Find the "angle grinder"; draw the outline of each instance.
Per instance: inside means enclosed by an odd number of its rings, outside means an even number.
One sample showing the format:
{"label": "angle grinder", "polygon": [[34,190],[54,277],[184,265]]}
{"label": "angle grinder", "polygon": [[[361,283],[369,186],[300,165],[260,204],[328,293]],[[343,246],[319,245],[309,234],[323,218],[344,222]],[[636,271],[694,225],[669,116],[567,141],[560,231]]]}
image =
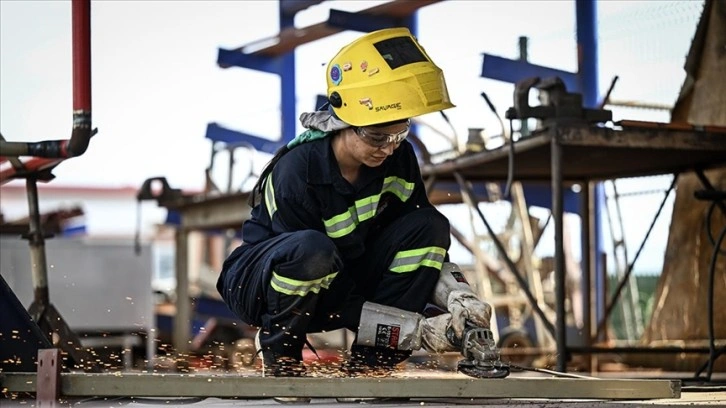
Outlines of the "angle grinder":
{"label": "angle grinder", "polygon": [[509,365],[501,361],[500,354],[495,342],[492,331],[488,328],[477,327],[467,322],[462,338],[457,338],[451,326],[447,331],[447,338],[449,342],[460,349],[464,358],[457,363],[457,370],[469,376],[477,378],[506,378],[510,373],[510,369]]}

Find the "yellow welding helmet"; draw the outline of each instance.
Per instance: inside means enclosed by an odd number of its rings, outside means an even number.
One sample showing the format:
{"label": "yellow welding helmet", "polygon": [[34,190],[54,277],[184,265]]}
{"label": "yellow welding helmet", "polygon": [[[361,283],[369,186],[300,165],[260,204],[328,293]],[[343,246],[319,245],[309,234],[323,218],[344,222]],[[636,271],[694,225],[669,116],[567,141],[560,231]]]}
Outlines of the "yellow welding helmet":
{"label": "yellow welding helmet", "polygon": [[450,100],[442,70],[435,65],[407,28],[393,28],[372,32],[361,37],[341,49],[329,63],[326,72],[328,99],[336,115],[343,121],[353,126],[365,126],[379,124],[413,117],[454,107]]}

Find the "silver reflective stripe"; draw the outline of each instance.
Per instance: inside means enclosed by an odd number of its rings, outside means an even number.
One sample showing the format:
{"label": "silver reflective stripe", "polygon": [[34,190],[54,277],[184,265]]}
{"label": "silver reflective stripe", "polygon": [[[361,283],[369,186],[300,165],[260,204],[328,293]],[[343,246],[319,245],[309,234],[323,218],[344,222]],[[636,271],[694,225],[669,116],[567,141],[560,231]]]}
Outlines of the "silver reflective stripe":
{"label": "silver reflective stripe", "polygon": [[271,282],[271,286],[275,291],[289,295],[304,296],[311,292],[315,293],[319,293],[321,289],[328,289],[330,284],[339,272],[334,272],[319,279],[307,281],[298,280],[281,276],[273,271]]}
{"label": "silver reflective stripe", "polygon": [[381,193],[357,200],[354,206],[347,209],[347,211],[323,221],[326,229],[326,234],[331,238],[339,238],[348,234],[355,230],[356,226],[360,223],[374,217],[376,213],[381,196],[386,192],[390,192],[404,202],[408,200],[412,195],[415,184],[397,177],[387,177],[383,183]]}
{"label": "silver reflective stripe", "polygon": [[331,238],[338,238],[348,234],[354,230],[357,224],[354,219],[355,212],[352,206],[345,212],[327,220],[323,220],[326,230],[326,234]]}
{"label": "silver reflective stripe", "polygon": [[374,217],[377,209],[381,194],[376,195],[372,196],[362,199],[356,201],[355,204],[356,211],[358,223],[359,223]]}
{"label": "silver reflective stripe", "polygon": [[412,194],[415,185],[413,182],[409,182],[404,179],[396,177],[387,177],[384,181],[381,194],[389,192],[397,196],[402,202],[406,202]]}
{"label": "silver reflective stripe", "polygon": [[265,182],[265,196],[264,194],[266,206],[268,213],[270,219],[272,219],[273,214],[277,211],[277,207],[275,199],[274,187],[272,178],[272,174],[270,174]]}
{"label": "silver reflective stripe", "polygon": [[439,247],[431,246],[433,247],[427,247],[403,251],[399,251],[395,256],[389,268],[391,272],[402,273],[414,271],[423,266],[432,267],[440,271],[446,254],[446,249]]}

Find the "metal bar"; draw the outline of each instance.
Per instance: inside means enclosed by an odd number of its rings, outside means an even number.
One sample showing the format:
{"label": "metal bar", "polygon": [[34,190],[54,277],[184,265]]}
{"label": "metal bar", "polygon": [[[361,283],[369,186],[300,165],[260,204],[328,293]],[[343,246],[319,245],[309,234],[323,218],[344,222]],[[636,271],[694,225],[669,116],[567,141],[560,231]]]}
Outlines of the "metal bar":
{"label": "metal bar", "polygon": [[59,349],[54,348],[52,349],[42,349],[38,350],[38,366],[36,378],[38,384],[36,398],[39,406],[51,406],[59,397],[61,393],[61,354]]}
{"label": "metal bar", "polygon": [[619,283],[607,307],[604,315],[597,327],[596,338],[605,327],[605,325],[613,310],[615,305],[617,302],[621,293],[625,286],[629,281],[634,266],[639,256],[642,251],[649,236],[652,231],[659,216],[665,204],[670,193],[674,189],[679,176],[675,174],[669,188],[665,193],[664,197],[641,243],[632,262],[628,265],[628,269]]}
{"label": "metal bar", "polygon": [[253,54],[243,53],[238,50],[218,49],[217,63],[220,68],[238,67],[242,67],[273,74],[278,74],[280,70],[280,58],[269,57]]}
{"label": "metal bar", "polygon": [[558,128],[561,135],[561,144],[569,146],[583,146],[618,148],[682,149],[699,151],[708,150],[726,151],[726,132],[718,131],[705,131],[650,128],[624,128],[620,130],[608,128],[564,126]]}
{"label": "metal bar", "polygon": [[281,141],[274,141],[267,138],[251,135],[246,133],[225,128],[216,123],[209,123],[207,126],[205,137],[214,142],[223,142],[229,144],[241,144],[243,143],[248,145],[256,150],[272,154],[285,143]]}
{"label": "metal bar", "polygon": [[567,348],[570,353],[577,354],[629,354],[627,353],[637,354],[709,354],[711,348],[707,347],[691,347],[669,346],[615,346],[611,347],[603,346],[593,346],[587,347],[571,346]]}
{"label": "metal bar", "polygon": [[[524,62],[528,62],[528,36],[520,36],[518,39],[519,56],[519,60]],[[530,132],[527,119],[525,119],[520,121],[520,128],[519,132],[522,138],[523,137],[529,136]],[[510,143],[513,135],[509,134]],[[503,132],[505,132],[504,128],[502,124]]]}
{"label": "metal bar", "polygon": [[181,217],[181,226],[187,230],[207,230],[221,228],[240,228],[246,219],[250,218],[251,210],[247,203],[249,194],[245,192],[209,198],[203,201],[186,204],[178,207],[171,205],[168,207],[179,212]]}
{"label": "metal bar", "polygon": [[[299,28],[292,26],[286,27],[282,26],[278,35],[241,46],[234,50],[221,50],[229,53],[230,63],[232,53],[245,54],[250,56],[269,57],[275,57],[292,52],[299,46],[340,33],[343,29],[331,26],[327,20],[313,25]],[[443,0],[419,0],[415,1],[403,0],[392,0],[358,12],[362,15],[399,18],[406,18],[421,8]],[[243,61],[237,61],[241,64],[233,63],[224,67],[232,65],[248,68],[252,68]],[[293,16],[284,10],[280,10],[287,17]],[[254,50],[246,54],[250,49]]]}
{"label": "metal bar", "polygon": [[6,142],[0,138],[0,151],[2,155],[15,157],[24,156],[31,156],[51,158],[69,158],[79,156],[85,152],[94,133],[91,129],[92,125],[91,115],[91,0],[72,0],[72,65],[73,97],[72,128],[71,137],[67,140],[52,140],[28,143],[18,142]]}
{"label": "metal bar", "polygon": [[[533,310],[542,321],[549,334],[555,337],[555,329],[553,324],[549,321],[539,305],[536,299],[529,289],[527,283],[518,271],[517,267],[509,257],[505,249],[486,219],[477,204],[474,207],[485,226],[500,254],[520,286],[531,305]],[[473,203],[478,203],[478,201],[462,176],[457,172],[453,172],[464,194],[468,195]]]}
{"label": "metal bar", "polygon": [[[581,230],[581,263],[582,277],[581,288],[583,295],[582,301],[583,315],[582,339],[586,347],[591,346],[592,330],[592,295],[593,269],[592,260],[594,259],[591,246],[591,217],[590,219],[591,192],[590,183],[584,180],[580,185],[580,208]],[[591,371],[592,367],[592,359],[587,359],[585,363],[587,371]]]}
{"label": "metal bar", "polygon": [[565,284],[565,262],[563,232],[564,234],[563,219],[564,214],[563,203],[562,150],[556,136],[551,139],[551,165],[552,199],[552,212],[554,220],[554,233],[555,267],[554,271],[555,281],[555,300],[556,322],[556,332],[555,336],[557,349],[557,371],[566,372],[567,352],[566,327],[566,318],[565,299],[566,295]]}
{"label": "metal bar", "polygon": [[634,108],[647,109],[669,111],[673,110],[673,105],[669,104],[656,103],[650,102],[635,101],[619,100],[610,100],[603,106],[610,106],[623,107]]}
{"label": "metal bar", "polygon": [[400,18],[389,17],[380,15],[376,16],[354,12],[350,12],[333,9],[329,10],[328,26],[344,30],[364,32],[370,32],[378,30],[400,26],[401,24]]}
{"label": "metal bar", "polygon": [[279,0],[279,7],[282,12],[291,15],[293,15],[312,6],[322,3],[325,0]]}
{"label": "metal bar", "polygon": [[577,91],[580,87],[576,74],[569,72],[529,63],[521,60],[513,60],[497,56],[484,53],[483,56],[482,68],[480,76],[486,78],[492,79],[514,84],[524,79],[532,77],[539,77],[543,78],[552,77],[558,77],[562,79],[569,91]]}
{"label": "metal bar", "polygon": [[[597,13],[597,7],[596,0],[575,0],[576,35],[578,64],[578,80],[583,98],[583,107],[590,108],[597,108],[600,99],[599,90],[599,65]],[[596,184],[593,188],[594,192],[592,206],[593,215],[592,238],[592,246],[595,254],[604,253],[601,220],[600,213],[606,204],[604,200],[604,189],[602,184]],[[595,274],[605,270],[600,257],[597,256],[593,258]]]}
{"label": "metal bar", "polygon": [[[29,227],[28,236],[30,249],[31,273],[34,292],[34,304],[39,307],[38,310],[41,314],[44,308],[49,304],[49,296],[47,266],[45,247],[45,237],[41,225],[37,185],[37,181],[34,177],[30,176],[26,178],[26,191],[29,209]],[[33,316],[35,321],[38,321],[40,316]]]}
{"label": "metal bar", "polygon": [[578,77],[581,85],[580,90],[583,96],[583,103],[584,107],[593,108],[597,106],[600,98],[599,94],[598,65],[597,12],[596,0],[576,0],[576,29],[578,60]]}
{"label": "metal bar", "polygon": [[[623,279],[629,265],[627,248],[622,220],[622,214],[619,203],[619,197],[615,180],[610,180],[613,192],[612,198],[615,215],[612,214],[609,202],[609,197],[606,198],[605,213],[606,214],[613,244],[613,255],[617,279]],[[633,327],[633,322],[635,319],[633,315],[636,308],[637,302],[633,303],[630,297],[631,302],[622,302],[622,313],[623,323],[626,339],[634,339],[638,338],[641,332]],[[633,293],[633,286],[628,286],[628,293]],[[628,278],[622,282],[632,282]],[[612,219],[617,218],[617,225]],[[618,228],[616,232],[616,224]]]}
{"label": "metal bar", "polygon": [[[120,373],[96,374],[61,373],[62,396],[71,397],[102,397],[123,396],[146,397],[206,397],[259,398],[284,397],[396,397],[423,398],[509,398],[541,399],[546,398],[569,399],[600,399],[607,400],[681,398],[681,381],[675,380],[536,378],[509,378],[502,380],[463,378],[441,378],[417,377],[413,382],[411,378],[390,378],[254,377],[231,374],[212,375],[196,374],[176,374]],[[0,373],[0,379],[9,392],[34,392],[36,387],[34,373]]]}
{"label": "metal bar", "polygon": [[176,297],[175,304],[176,308],[173,322],[172,339],[174,350],[177,354],[183,354],[188,352],[191,335],[191,302],[189,296],[188,254],[188,231],[181,226],[176,229],[175,253],[176,267]]}
{"label": "metal bar", "polygon": [[[90,0],[72,0],[72,9],[73,75],[73,112],[81,111],[86,112],[90,115],[92,95],[91,90],[91,4]],[[90,119],[86,126],[90,131]]]}

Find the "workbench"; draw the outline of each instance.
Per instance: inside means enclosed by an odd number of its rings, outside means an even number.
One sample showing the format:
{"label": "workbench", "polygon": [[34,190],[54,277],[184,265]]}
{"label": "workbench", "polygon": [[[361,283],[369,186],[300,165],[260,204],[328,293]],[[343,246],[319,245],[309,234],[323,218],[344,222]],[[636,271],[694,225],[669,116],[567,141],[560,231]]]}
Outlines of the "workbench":
{"label": "workbench", "polygon": [[[593,253],[591,237],[592,212],[590,194],[593,182],[611,179],[681,173],[695,171],[707,189],[712,188],[703,173],[706,169],[726,167],[726,128],[720,127],[699,128],[685,125],[662,124],[650,122],[625,121],[615,123],[611,126],[582,124],[554,125],[534,132],[528,136],[515,141],[512,147],[507,144],[496,149],[470,153],[438,163],[422,165],[422,177],[434,179],[433,188],[439,182],[457,181],[463,193],[467,188],[466,182],[492,182],[508,180],[511,156],[513,160],[512,180],[524,182],[549,181],[551,185],[551,210],[554,222],[555,250],[555,302],[556,320],[554,328],[557,350],[557,370],[565,372],[569,349],[566,337],[565,310],[565,263],[563,243],[563,194],[569,184],[580,184],[584,193],[580,204],[582,220],[582,249],[584,270],[583,286],[590,289]],[[586,342],[589,347],[591,329],[590,291],[585,289],[583,302],[585,310],[583,332],[588,334]],[[543,316],[537,305],[533,304],[533,308]],[[545,322],[553,329],[551,322]]]}

